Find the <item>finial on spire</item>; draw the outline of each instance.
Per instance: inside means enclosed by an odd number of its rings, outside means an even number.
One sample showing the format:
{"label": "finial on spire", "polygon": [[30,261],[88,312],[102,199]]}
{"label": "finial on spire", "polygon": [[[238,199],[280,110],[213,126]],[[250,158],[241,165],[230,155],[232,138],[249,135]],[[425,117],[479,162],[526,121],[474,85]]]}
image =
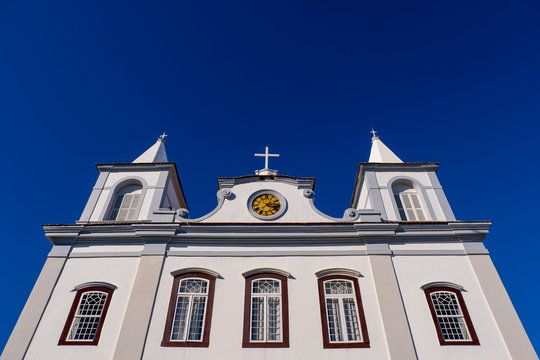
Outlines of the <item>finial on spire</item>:
{"label": "finial on spire", "polygon": [[166,138],[168,135],[164,132],[163,134],[159,136],[159,140],[164,143],[166,143]]}
{"label": "finial on spire", "polygon": [[279,157],[279,154],[269,154],[269,150],[268,146],[266,146],[264,154],[254,154],[255,157],[265,157],[265,168],[260,170],[256,170],[256,174],[259,175],[275,175],[277,174],[277,170],[272,170],[268,168],[268,158],[271,157]]}
{"label": "finial on spire", "polygon": [[372,128],[373,129],[369,132],[372,133],[373,137],[372,135],[372,140],[379,139],[378,134],[377,136],[377,131],[376,131]]}

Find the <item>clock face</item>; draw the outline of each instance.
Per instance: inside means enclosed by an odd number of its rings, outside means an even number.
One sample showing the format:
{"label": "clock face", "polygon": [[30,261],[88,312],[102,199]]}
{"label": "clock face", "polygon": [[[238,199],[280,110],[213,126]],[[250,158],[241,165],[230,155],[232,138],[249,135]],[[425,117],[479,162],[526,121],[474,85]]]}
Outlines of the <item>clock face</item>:
{"label": "clock face", "polygon": [[282,206],[279,199],[275,195],[266,193],[267,194],[261,194],[255,197],[252,201],[251,206],[253,211],[257,214],[261,216],[272,216],[278,213]]}

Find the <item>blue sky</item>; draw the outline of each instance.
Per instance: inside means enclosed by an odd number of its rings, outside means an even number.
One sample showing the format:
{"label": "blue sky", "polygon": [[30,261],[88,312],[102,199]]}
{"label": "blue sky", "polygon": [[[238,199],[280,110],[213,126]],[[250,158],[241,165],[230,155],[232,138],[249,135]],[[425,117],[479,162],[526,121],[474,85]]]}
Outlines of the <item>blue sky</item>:
{"label": "blue sky", "polygon": [[40,226],[46,223],[73,223],[79,218],[97,176],[94,162],[130,162],[150,146],[163,131],[169,134],[167,148],[169,159],[176,162],[192,216],[201,216],[215,207],[216,177],[246,175],[261,167],[264,160],[251,156],[268,146],[282,157],[269,161],[281,174],[316,177],[316,207],[331,215],[340,216],[349,205],[358,163],[369,159],[371,126],[378,130],[382,140],[404,161],[440,161],[439,178],[458,220],[494,220],[486,245],[534,346],[540,350],[540,331],[536,301],[540,292],[534,284],[540,243],[534,225],[539,203],[537,159],[540,111],[540,4],[536,1],[413,2],[233,1],[116,1],[4,1],[0,2],[0,102],[2,170],[0,180],[3,191],[0,218],[3,226],[1,271],[4,275],[4,296],[0,296],[0,347],[4,346],[51,247]]}

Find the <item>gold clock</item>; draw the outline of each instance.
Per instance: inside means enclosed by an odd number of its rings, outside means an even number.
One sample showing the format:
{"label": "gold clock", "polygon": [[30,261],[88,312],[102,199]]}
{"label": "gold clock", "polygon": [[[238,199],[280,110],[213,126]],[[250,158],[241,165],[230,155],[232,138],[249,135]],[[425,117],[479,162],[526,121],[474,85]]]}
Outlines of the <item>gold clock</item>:
{"label": "gold clock", "polygon": [[281,203],[277,196],[269,193],[264,193],[257,196],[252,200],[251,205],[253,211],[257,214],[261,216],[266,216],[264,217],[276,215],[282,207]]}

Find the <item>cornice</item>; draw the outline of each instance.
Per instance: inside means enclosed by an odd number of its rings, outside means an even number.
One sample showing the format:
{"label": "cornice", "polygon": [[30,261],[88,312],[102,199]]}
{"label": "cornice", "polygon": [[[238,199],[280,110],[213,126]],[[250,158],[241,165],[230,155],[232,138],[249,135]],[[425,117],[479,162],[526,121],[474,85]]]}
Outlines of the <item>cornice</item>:
{"label": "cornice", "polygon": [[397,222],[351,222],[329,223],[272,223],[264,224],[242,223],[198,223],[194,224],[170,223],[151,223],[115,224],[111,223],[64,225],[44,225],[45,235],[55,245],[79,242],[137,243],[153,241],[180,243],[188,242],[220,244],[271,243],[289,244],[298,243],[329,243],[336,244],[342,242],[351,243],[410,241],[414,242],[439,241],[482,242],[488,233],[491,222],[482,220],[481,222],[431,222],[419,223]]}
{"label": "cornice", "polygon": [[294,177],[286,175],[245,175],[247,176],[233,177],[222,177],[217,179],[219,189],[231,188],[236,185],[247,183],[256,182],[262,182],[271,181],[284,183],[289,184],[296,186],[300,189],[309,189],[314,190],[315,184],[315,178],[302,178]]}

